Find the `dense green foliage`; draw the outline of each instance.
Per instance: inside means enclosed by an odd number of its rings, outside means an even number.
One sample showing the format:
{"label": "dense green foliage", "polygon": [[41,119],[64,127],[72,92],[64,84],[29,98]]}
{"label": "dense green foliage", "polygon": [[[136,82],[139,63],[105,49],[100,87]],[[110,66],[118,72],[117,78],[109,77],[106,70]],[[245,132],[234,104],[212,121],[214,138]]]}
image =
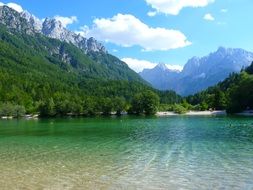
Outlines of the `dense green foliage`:
{"label": "dense green foliage", "polygon": [[131,113],[140,114],[144,114],[151,115],[155,114],[158,110],[159,106],[159,99],[158,95],[151,91],[147,91],[145,92],[139,93],[135,95],[132,101],[131,108]]}
{"label": "dense green foliage", "polygon": [[160,104],[159,109],[159,111],[163,111],[168,112],[166,111],[173,112],[179,114],[184,114],[190,110],[193,110],[197,108],[193,106],[186,101],[186,99],[184,99],[179,102],[177,102],[173,104]]}
{"label": "dense green foliage", "polygon": [[253,62],[248,68],[247,67],[245,71],[249,74],[253,74]]}
{"label": "dense green foliage", "polygon": [[19,118],[17,117],[23,117],[25,115],[26,111],[24,107],[22,106],[17,105],[13,105],[9,103],[5,103],[5,104],[0,105],[0,116],[5,116],[9,117],[11,116]]}
{"label": "dense green foliage", "polygon": [[251,65],[239,74],[231,74],[227,79],[215,86],[207,89],[207,90],[199,93],[193,96],[190,96],[187,98],[188,102],[197,107],[201,110],[212,109],[219,110],[226,109],[229,113],[233,113],[240,112],[246,110],[253,109],[253,62]]}
{"label": "dense green foliage", "polygon": [[[176,93],[170,91],[162,92],[153,89],[125,64],[115,57],[108,54],[93,54],[85,55],[81,50],[70,44],[65,43],[36,34],[32,36],[18,32],[8,30],[2,26],[0,28],[0,104],[1,116],[8,115],[12,115],[18,117],[24,114],[39,113],[43,116],[70,115],[84,115],[109,114],[112,112],[119,114],[124,111],[128,111],[135,96],[141,92],[148,92],[147,95],[143,94],[147,101],[144,109],[146,114],[153,114],[157,108],[157,94],[161,97],[161,102],[171,104],[182,100]],[[148,99],[150,95],[155,98],[154,102]]]}
{"label": "dense green foliage", "polygon": [[178,114],[185,114],[188,110],[188,109],[184,107],[185,106],[179,104],[175,104],[173,107],[173,111]]}

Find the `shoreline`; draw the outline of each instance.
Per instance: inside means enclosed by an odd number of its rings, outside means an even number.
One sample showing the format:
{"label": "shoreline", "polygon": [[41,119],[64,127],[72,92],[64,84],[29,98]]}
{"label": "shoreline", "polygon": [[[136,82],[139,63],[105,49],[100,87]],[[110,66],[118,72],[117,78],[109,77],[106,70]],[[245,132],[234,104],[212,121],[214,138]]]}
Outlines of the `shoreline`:
{"label": "shoreline", "polygon": [[[159,117],[174,116],[228,116],[227,112],[224,110],[219,110],[215,111],[188,111],[187,113],[181,114],[176,113],[172,111],[166,111],[162,112],[162,111],[156,113],[155,116]],[[8,120],[17,119],[36,120],[42,118],[37,114],[35,115],[26,115],[22,117],[16,118],[18,117],[8,116],[2,116],[1,115],[0,120]],[[237,113],[236,113],[232,115],[238,116],[253,117],[253,112],[251,111],[243,111],[245,112]],[[113,113],[109,115],[106,116],[110,117],[113,116],[117,116],[117,115]],[[64,116],[61,117],[72,117],[75,115],[69,115],[71,114]],[[125,113],[120,116],[128,115],[132,115],[130,114]],[[89,117],[87,116],[82,116],[80,115],[76,117]],[[53,118],[58,118],[56,117],[50,117]],[[101,115],[99,116],[104,116],[102,115]]]}
{"label": "shoreline", "polygon": [[235,114],[237,115],[240,116],[253,116],[253,110],[248,110],[250,111],[246,111],[239,113]]}
{"label": "shoreline", "polygon": [[174,112],[157,112],[156,116],[160,117],[165,116],[177,116],[181,115],[192,116],[225,116],[227,115],[226,111],[222,110],[218,111],[190,111],[184,114],[178,114]]}

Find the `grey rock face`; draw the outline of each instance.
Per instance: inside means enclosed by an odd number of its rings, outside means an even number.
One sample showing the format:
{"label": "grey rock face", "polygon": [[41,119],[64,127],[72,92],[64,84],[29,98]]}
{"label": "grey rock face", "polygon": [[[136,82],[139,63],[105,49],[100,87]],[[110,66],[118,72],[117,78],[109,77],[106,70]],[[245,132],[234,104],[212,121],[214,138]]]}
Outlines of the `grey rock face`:
{"label": "grey rock face", "polygon": [[0,6],[0,23],[11,29],[13,29],[26,32],[28,34],[40,33],[48,37],[60,40],[69,43],[71,43],[82,50],[85,53],[96,52],[103,53],[107,53],[106,48],[100,43],[93,38],[87,39],[78,34],[75,33],[65,28],[60,21],[58,21],[55,19],[51,19],[47,18],[43,22],[39,19],[33,15],[26,11],[19,13],[12,9],[7,6]]}
{"label": "grey rock face", "polygon": [[23,11],[21,14],[21,18],[22,17],[27,20],[28,23],[32,26],[33,26],[36,32],[41,32],[42,28],[42,21],[33,15],[31,14],[27,11]]}
{"label": "grey rock face", "polygon": [[42,29],[42,33],[48,37],[61,40],[62,41],[64,41],[68,43],[75,43],[75,40],[73,35],[71,31],[69,31],[65,28],[63,26],[60,21],[55,20],[57,19],[52,19],[46,18],[44,22],[43,21]]}
{"label": "grey rock face", "polygon": [[43,24],[42,31],[43,34],[51,38],[58,39],[62,41],[64,41],[68,43],[71,43],[79,48],[84,51],[84,53],[94,52],[107,53],[106,49],[105,48],[102,44],[98,42],[93,38],[87,39],[78,34],[75,33],[64,28],[60,21],[58,21],[55,19],[50,19],[46,18]]}
{"label": "grey rock face", "polygon": [[182,72],[176,73],[169,70],[157,70],[157,68],[144,70],[140,75],[146,80],[151,83],[154,87],[163,90],[173,90],[182,95],[189,95],[194,94],[218,83],[222,81],[229,76],[230,73],[236,72],[240,72],[241,69],[250,65],[253,60],[253,53],[246,51],[242,49],[236,49],[220,47],[216,52],[212,53],[207,56],[200,58],[194,57],[187,62]]}
{"label": "grey rock face", "polygon": [[0,6],[0,23],[6,26],[6,27],[10,29],[14,29],[19,31],[23,31],[27,33],[27,34],[31,34],[35,31],[34,30],[33,26],[26,21],[19,13],[12,9],[7,6]]}
{"label": "grey rock face", "polygon": [[100,43],[99,43],[95,40],[96,39],[92,37],[88,39],[87,42],[87,47],[90,51],[97,52],[101,52],[99,51],[106,52],[106,50],[104,46]]}

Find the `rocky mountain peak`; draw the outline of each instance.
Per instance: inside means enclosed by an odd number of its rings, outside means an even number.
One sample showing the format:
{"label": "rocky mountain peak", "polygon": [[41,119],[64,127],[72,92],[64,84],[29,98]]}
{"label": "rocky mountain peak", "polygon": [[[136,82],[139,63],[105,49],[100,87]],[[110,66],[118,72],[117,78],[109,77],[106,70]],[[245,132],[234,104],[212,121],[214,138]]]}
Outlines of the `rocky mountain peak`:
{"label": "rocky mountain peak", "polygon": [[43,31],[44,29],[46,34],[46,32],[48,33],[55,32],[59,31],[57,32],[61,33],[63,32],[68,29],[64,28],[61,22],[53,18],[54,19],[49,18],[46,18],[43,23]]}
{"label": "rocky mountain peak", "polygon": [[90,38],[88,39],[84,37],[69,30],[63,26],[61,22],[55,19],[47,18],[43,21],[38,18],[27,11],[24,11],[20,13],[12,9],[7,6],[0,6],[0,24],[4,25],[8,28],[24,32],[31,35],[35,33],[40,33],[48,37],[60,40],[65,42],[70,43],[81,49],[85,53],[96,52],[103,53],[107,53],[106,48],[94,38]]}
{"label": "rocky mountain peak", "polygon": [[101,52],[106,53],[106,50],[104,46],[95,39],[95,38],[92,37],[88,39],[87,42],[87,46],[90,51],[97,52]]}
{"label": "rocky mountain peak", "polygon": [[27,22],[27,20],[22,17],[18,12],[13,9],[9,7],[4,5],[5,6],[0,6],[0,24],[2,24],[6,26],[6,27],[10,29],[14,29],[18,31],[22,31],[28,34],[32,34],[34,32],[34,28],[31,24]]}
{"label": "rocky mountain peak", "polygon": [[96,52],[107,53],[107,52],[104,46],[96,40],[93,38],[86,39],[79,34],[77,34],[67,29],[63,26],[61,22],[55,19],[50,19],[48,18],[43,22],[42,33],[45,35],[52,38],[67,42],[67,43],[71,43],[79,48],[85,52],[83,53]]}
{"label": "rocky mountain peak", "polygon": [[222,47],[219,47],[217,51],[211,54],[211,55],[222,56],[243,56],[252,55],[252,53],[242,49],[238,48],[227,48],[220,46]]}
{"label": "rocky mountain peak", "polygon": [[189,75],[195,72],[197,68],[198,68],[200,64],[200,60],[202,60],[198,57],[192,57],[192,58],[188,60],[183,69],[182,73],[185,75]]}
{"label": "rocky mountain peak", "polygon": [[[18,12],[11,8],[5,5],[1,6],[0,4],[0,11],[3,18],[19,16]],[[5,16],[7,17],[4,17]]]}
{"label": "rocky mountain peak", "polygon": [[164,71],[168,70],[168,66],[167,68],[166,64],[162,63],[160,63],[154,68],[159,69]]}
{"label": "rocky mountain peak", "polygon": [[27,11],[26,10],[21,13],[21,17],[22,17],[28,21],[28,24],[29,22],[31,26],[32,25],[37,32],[41,32],[42,28],[42,26],[43,22],[39,19]]}
{"label": "rocky mountain peak", "polygon": [[42,33],[47,36],[53,38],[58,39],[62,41],[70,42],[74,42],[73,38],[72,37],[71,32],[64,28],[61,22],[54,19],[46,18],[44,22],[43,21],[42,29]]}
{"label": "rocky mountain peak", "polygon": [[157,69],[157,70],[152,69],[150,70],[146,69],[145,72],[140,73],[141,76],[155,87],[162,90],[173,90],[182,95],[188,95],[196,93],[209,87],[214,85],[228,77],[230,73],[236,72],[240,72],[241,69],[248,66],[252,63],[253,59],[253,53],[242,49],[234,48],[229,48],[219,47],[216,51],[206,56],[200,58],[198,57],[194,57],[188,60],[188,62],[186,63],[182,72],[174,73]]}
{"label": "rocky mountain peak", "polygon": [[227,50],[228,49],[222,46],[220,46],[216,52],[222,53],[226,53]]}

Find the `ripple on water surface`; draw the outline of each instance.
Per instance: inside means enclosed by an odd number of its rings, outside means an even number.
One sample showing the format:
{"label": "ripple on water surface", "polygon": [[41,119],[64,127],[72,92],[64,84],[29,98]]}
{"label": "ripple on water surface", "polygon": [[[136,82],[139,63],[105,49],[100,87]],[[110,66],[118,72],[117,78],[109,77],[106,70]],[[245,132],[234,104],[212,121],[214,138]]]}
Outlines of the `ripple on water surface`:
{"label": "ripple on water surface", "polygon": [[253,189],[253,119],[247,118],[205,117],[180,117],[158,118],[138,118],[125,117],[110,119],[69,119],[26,121],[0,121],[0,189],[112,189]]}

